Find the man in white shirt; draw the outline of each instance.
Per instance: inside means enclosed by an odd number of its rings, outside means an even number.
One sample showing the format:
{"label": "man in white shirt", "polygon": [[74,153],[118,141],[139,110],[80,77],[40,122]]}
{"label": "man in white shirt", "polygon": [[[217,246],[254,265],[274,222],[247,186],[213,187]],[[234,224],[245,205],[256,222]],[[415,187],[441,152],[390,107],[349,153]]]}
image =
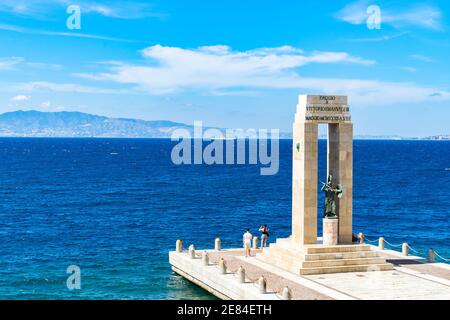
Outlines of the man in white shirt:
{"label": "man in white shirt", "polygon": [[243,241],[245,252],[245,257],[247,257],[251,256],[251,248],[252,234],[251,234],[249,229],[246,229],[246,231],[243,236]]}

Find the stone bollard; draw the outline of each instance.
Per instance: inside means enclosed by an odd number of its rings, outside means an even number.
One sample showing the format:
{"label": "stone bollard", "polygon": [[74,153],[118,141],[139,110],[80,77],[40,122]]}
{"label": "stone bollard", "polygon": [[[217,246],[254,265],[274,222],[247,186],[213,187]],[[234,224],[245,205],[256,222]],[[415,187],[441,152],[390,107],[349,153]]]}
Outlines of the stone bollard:
{"label": "stone bollard", "polygon": [[221,240],[220,238],[216,238],[215,241],[215,251],[221,251]]}
{"label": "stone bollard", "polygon": [[219,261],[218,266],[219,266],[219,270],[220,274],[225,274],[227,273],[227,269],[225,260],[222,257]]}
{"label": "stone bollard", "polygon": [[403,243],[402,246],[402,255],[404,256],[408,256],[409,252],[409,248],[407,243]]}
{"label": "stone bollard", "polygon": [[261,276],[258,281],[259,291],[261,294],[265,294],[267,292],[266,289],[266,278],[265,280],[264,276]]}
{"label": "stone bollard", "polygon": [[188,253],[190,258],[193,259],[195,259],[195,248],[193,244],[191,244],[188,249]]}
{"label": "stone bollard", "polygon": [[364,242],[364,234],[360,232],[358,235],[358,239],[360,244],[363,244]]}
{"label": "stone bollard", "polygon": [[258,237],[254,236],[253,239],[252,249],[258,249]]}
{"label": "stone bollard", "polygon": [[237,271],[237,278],[239,283],[245,283],[245,269],[241,266],[240,266]]}
{"label": "stone bollard", "polygon": [[284,289],[282,291],[282,299],[285,300],[291,300],[291,293],[288,287],[284,287]]}
{"label": "stone bollard", "polygon": [[209,256],[207,252],[205,250],[202,256],[202,263],[204,266],[208,266],[209,264]]}
{"label": "stone bollard", "polygon": [[435,254],[435,252],[431,247],[428,251],[428,262],[433,263],[436,261]]}
{"label": "stone bollard", "polygon": [[380,250],[384,250],[385,245],[385,241],[383,237],[380,237],[379,240],[379,248]]}
{"label": "stone bollard", "polygon": [[176,251],[177,253],[181,253],[183,249],[183,241],[181,240],[177,240],[176,243]]}

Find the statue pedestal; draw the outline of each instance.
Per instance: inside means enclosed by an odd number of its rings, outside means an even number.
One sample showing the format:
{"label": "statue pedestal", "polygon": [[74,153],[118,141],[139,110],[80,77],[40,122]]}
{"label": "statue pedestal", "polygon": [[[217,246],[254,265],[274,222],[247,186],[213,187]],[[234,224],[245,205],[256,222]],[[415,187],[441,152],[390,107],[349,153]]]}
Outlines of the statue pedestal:
{"label": "statue pedestal", "polygon": [[323,245],[330,246],[339,244],[338,243],[338,231],[339,219],[335,218],[334,219],[324,218],[323,221]]}

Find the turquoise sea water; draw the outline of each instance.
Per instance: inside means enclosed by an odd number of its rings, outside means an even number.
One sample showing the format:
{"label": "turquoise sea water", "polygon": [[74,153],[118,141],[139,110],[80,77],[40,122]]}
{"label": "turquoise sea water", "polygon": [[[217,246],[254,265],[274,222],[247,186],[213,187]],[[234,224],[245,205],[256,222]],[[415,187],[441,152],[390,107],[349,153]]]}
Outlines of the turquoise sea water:
{"label": "turquoise sea water", "polygon": [[[168,264],[167,251],[174,248],[176,238],[182,238],[186,244],[195,243],[197,247],[212,247],[215,236],[221,237],[225,247],[240,245],[241,232],[249,226],[255,234],[260,224],[267,223],[271,230],[270,240],[290,235],[291,203],[291,140],[282,140],[280,146],[280,172],[274,176],[261,176],[258,165],[212,166],[202,165],[174,166],[169,158],[174,142],[167,140],[114,139],[0,139],[0,299],[189,299],[212,298],[209,294],[172,273]],[[450,204],[450,141],[354,141],[354,232],[364,232],[370,240],[382,236],[392,243],[408,242],[414,249],[424,253],[431,246],[445,257],[450,257],[450,231],[448,219]],[[66,267],[77,264],[81,269],[81,290],[69,291],[66,286]],[[320,141],[319,170],[320,180],[325,180],[326,142]],[[323,205],[323,197],[320,193],[319,204]]]}

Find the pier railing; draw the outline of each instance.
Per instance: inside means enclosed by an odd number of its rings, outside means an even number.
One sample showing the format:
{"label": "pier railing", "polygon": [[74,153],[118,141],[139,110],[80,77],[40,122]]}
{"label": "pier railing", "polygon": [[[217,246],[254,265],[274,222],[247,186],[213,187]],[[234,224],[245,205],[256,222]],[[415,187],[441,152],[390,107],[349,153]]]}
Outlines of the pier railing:
{"label": "pier railing", "polygon": [[[195,241],[195,247],[199,249],[207,250],[216,249],[216,251],[220,251],[220,249],[243,249],[244,247],[243,241],[238,241],[234,240],[230,241],[219,238],[215,238],[208,241]],[[251,249],[260,249],[261,239],[256,236],[254,236],[251,242]],[[187,250],[187,247],[183,247],[183,250]],[[267,242],[267,246],[270,244]]]}
{"label": "pier railing", "polygon": [[[284,286],[280,290],[274,291],[276,290],[270,291],[267,287],[267,281],[264,275],[253,277],[247,274],[244,268],[241,266],[234,272],[230,272],[227,267],[227,262],[222,256],[213,263],[210,259],[211,251],[206,251],[209,246],[202,246],[200,250],[197,250],[195,244],[190,244],[186,251],[184,248],[182,240],[176,240],[176,252],[188,255],[190,259],[201,259],[201,262],[204,267],[216,266],[219,275],[225,275],[231,273],[233,273],[237,282],[241,284],[250,283],[257,287],[260,294],[274,293],[281,300],[292,300],[291,290],[288,286]],[[216,238],[214,241],[214,251],[219,252],[224,250],[222,247],[222,242],[220,238]],[[258,249],[258,237],[254,237],[252,241],[252,249]],[[244,246],[241,242],[238,248]]]}
{"label": "pier railing", "polygon": [[372,239],[366,238],[368,237],[361,233],[358,236],[359,242],[362,243],[368,242],[369,243],[378,243],[379,249],[384,250],[386,245],[392,248],[400,248],[401,246],[401,251],[404,256],[408,256],[410,251],[416,255],[423,257],[427,257],[428,262],[435,262],[439,260],[446,263],[450,262],[450,259],[444,257],[437,252],[433,248],[429,248],[428,252],[424,252],[419,250],[417,250],[412,247],[407,243],[401,243],[397,244],[389,242],[383,237],[376,239]]}
{"label": "pier railing", "polygon": [[[222,257],[213,263],[209,257],[211,253],[207,248],[214,246],[214,251],[219,252],[224,250],[222,247],[222,240],[219,238],[215,238],[212,244],[203,246],[198,252],[193,244],[189,245],[188,249],[184,251],[183,240],[176,240],[176,253],[186,253],[190,259],[201,259],[202,265],[206,267],[212,266],[216,267],[219,275],[224,275],[229,274],[230,270],[227,267],[227,261]],[[367,243],[378,243],[379,250],[384,250],[386,245],[393,248],[401,248],[403,256],[408,256],[410,251],[416,254],[424,256],[422,252],[413,248],[406,243],[401,243],[397,244],[386,241],[383,236],[377,239],[372,239],[368,238],[359,232],[358,237],[359,244]],[[235,278],[238,283],[244,284],[248,281],[258,287],[260,294],[267,294],[268,292],[266,279],[263,274],[257,277],[252,277],[247,274],[244,268],[241,266],[233,272]],[[290,287],[285,286],[285,287],[273,292],[279,299],[286,300],[292,299]],[[428,251],[427,258],[428,262],[436,262],[437,258],[445,262],[449,262],[450,259],[445,258],[435,251],[431,247]],[[258,238],[254,236],[252,243],[252,249],[258,249]],[[232,249],[242,248],[242,243],[235,243],[236,245]]]}
{"label": "pier railing", "polygon": [[[422,257],[426,257],[429,262],[441,262],[450,263],[450,259],[444,257],[432,248],[429,248],[427,252],[421,251],[414,248],[406,242],[397,244],[387,241],[384,237],[374,238],[373,239],[369,238],[362,233],[358,233],[358,239],[359,243],[378,243],[378,247],[380,250],[384,250],[386,246],[392,248],[392,250],[400,249],[403,255],[406,256],[410,255],[410,251],[415,255]],[[214,242],[208,243],[201,243],[196,245],[196,247],[201,248],[209,248],[213,245],[215,250],[218,251],[229,248],[230,249],[243,248],[243,243],[238,241],[228,241],[224,242],[219,238],[215,238]],[[255,236],[252,242],[252,249],[260,249],[260,239]]]}

